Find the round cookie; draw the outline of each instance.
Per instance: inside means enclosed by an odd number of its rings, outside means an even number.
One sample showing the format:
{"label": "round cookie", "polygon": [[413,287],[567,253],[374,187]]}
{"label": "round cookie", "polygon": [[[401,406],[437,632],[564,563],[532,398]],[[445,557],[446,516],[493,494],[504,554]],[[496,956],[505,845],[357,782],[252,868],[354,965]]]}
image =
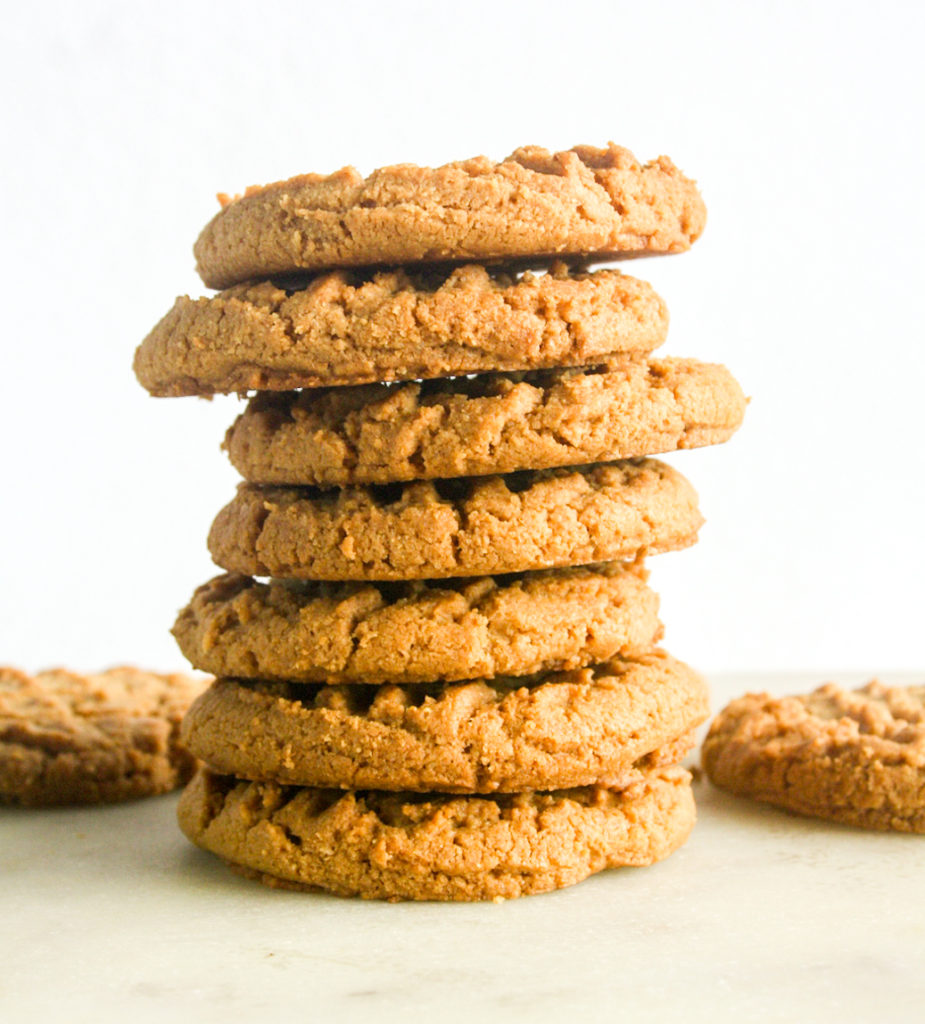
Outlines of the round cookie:
{"label": "round cookie", "polygon": [[627,358],[594,367],[540,371],[527,374],[489,374],[474,378],[257,395],[229,430],[224,445],[235,468],[250,482],[265,484],[343,486],[480,475],[616,460],[725,442],[741,424],[746,402],[740,386],[725,367],[680,359],[646,361]]}
{"label": "round cookie", "polygon": [[240,485],[234,499],[215,517],[207,542],[215,563],[227,570],[261,576],[331,580],[399,580],[488,575],[633,558],[642,551],[668,551],[693,544],[702,521],[693,488],[679,473],[659,461],[644,459],[587,467],[327,491]]}
{"label": "round cookie", "polygon": [[31,676],[12,668],[0,668],[0,802],[32,806],[113,802],[167,792],[186,782],[196,764],[179,740],[179,720],[206,684],[181,675],[159,675],[121,666],[96,675],[81,675],[57,668]]}
{"label": "round cookie", "polygon": [[243,575],[222,575],[198,588],[188,606],[180,612],[172,632],[192,665],[214,675],[296,682],[365,683],[445,681],[578,668],[633,651],[650,648],[661,638],[657,596],[646,584],[647,574],[640,565],[610,563],[586,568],[564,569],[512,577],[485,577],[439,582],[376,583],[260,582]]}
{"label": "round cookie", "polygon": [[925,686],[886,687],[875,680],[859,690],[847,691],[828,683],[808,695],[780,698],[750,694],[729,704],[715,719],[703,746],[703,766],[714,784],[737,794],[768,802],[797,813],[873,829],[925,833]]}
{"label": "round cookie", "polygon": [[139,382],[154,396],[206,395],[254,390],[277,390],[464,375],[479,372],[591,364],[619,353],[647,353],[664,342],[669,321],[665,304],[648,284],[610,269],[589,273],[557,263],[544,275],[467,265],[448,271],[395,269],[370,273],[334,271],[308,281],[264,282],[237,286],[211,298],[181,297],[141,344],[135,354],[134,369]]}
{"label": "round cookie", "polygon": [[682,252],[704,230],[705,206],[693,181],[685,178],[666,156],[641,165],[629,151],[611,143],[605,150],[583,145],[555,154],[539,147],[521,147],[499,164],[482,156],[432,169],[406,164],[380,168],[365,179],[351,166],[327,176],[308,174],[260,187],[249,187],[241,197],[218,196],[223,208],[203,230],[193,248],[199,273],[207,287],[224,288],[241,281],[297,271],[383,264],[528,258],[592,254],[599,259],[630,254]]}
{"label": "round cookie", "polygon": [[483,796],[456,796],[324,790],[242,781],[201,769],[182,795],[177,809],[180,826],[190,840],[271,886],[328,890],[338,895],[395,900],[470,900],[503,899],[565,887],[605,868],[648,865],[664,858],[684,843],[695,821],[695,809],[688,772],[676,766],[654,770],[622,792],[596,787],[555,792]]}
{"label": "round cookie", "polygon": [[192,752],[214,770],[241,778],[327,788],[480,793],[559,789],[598,784],[622,789],[633,780],[640,762],[665,747],[660,763],[679,762],[693,744],[692,730],[708,717],[708,696],[705,682],[691,668],[659,651],[588,668],[524,678],[499,678],[444,685],[327,686],[220,679],[193,704],[184,721],[182,738]]}

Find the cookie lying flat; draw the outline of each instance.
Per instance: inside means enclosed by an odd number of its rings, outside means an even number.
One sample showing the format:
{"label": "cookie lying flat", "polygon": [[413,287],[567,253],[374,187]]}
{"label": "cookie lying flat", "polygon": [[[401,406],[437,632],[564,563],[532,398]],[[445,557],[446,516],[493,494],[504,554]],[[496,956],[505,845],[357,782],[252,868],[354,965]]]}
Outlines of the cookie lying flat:
{"label": "cookie lying flat", "polygon": [[195,702],[183,723],[183,739],[191,751],[214,770],[243,778],[317,787],[479,793],[558,789],[599,784],[621,789],[631,782],[636,764],[662,747],[671,748],[662,763],[679,762],[694,742],[690,732],[708,716],[708,697],[705,682],[687,666],[659,651],[588,668],[521,679],[500,678],[445,685],[326,686],[219,679]]}
{"label": "cookie lying flat", "polygon": [[692,545],[702,521],[693,488],[681,475],[663,463],[646,459],[565,470],[551,470],[521,474],[326,491],[241,485],[235,498],[217,515],[209,534],[209,549],[216,564],[227,570],[262,576],[331,580],[393,580],[488,575],[633,558],[643,550],[666,551]]}
{"label": "cookie lying flat", "polygon": [[398,269],[369,274],[334,272],[303,282],[246,284],[209,298],[181,297],[137,349],[133,368],[140,383],[153,395],[203,395],[454,376],[477,372],[593,364],[618,353],[647,353],[664,342],[668,324],[667,308],[649,284],[610,270],[588,273],[555,264],[547,275],[515,274],[472,265],[445,272]]}
{"label": "cookie lying flat", "polygon": [[655,769],[640,782],[621,792],[595,787],[560,792],[466,797],[323,790],[241,781],[200,769],[181,797],[178,809],[179,824],[190,840],[271,885],[325,889],[339,895],[396,900],[474,900],[508,898],[567,886],[608,867],[647,865],[664,858],[684,843],[695,821],[695,809],[688,773],[677,767]]}
{"label": "cookie lying flat", "polygon": [[645,584],[647,575],[640,565],[607,564],[587,568],[565,569],[514,577],[490,577],[438,583],[261,583],[242,575],[223,575],[198,588],[189,605],[180,612],[172,632],[192,666],[219,676],[303,682],[424,682],[526,674],[579,667],[654,646],[662,634],[656,594]]}
{"label": "cookie lying flat", "polygon": [[703,745],[703,765],[712,782],[737,794],[762,800],[798,813],[874,829],[925,833],[925,686],[888,688],[875,681],[856,691],[846,691],[830,683],[805,696],[773,698],[765,694],[747,696],[733,702],[717,716]]}
{"label": "cookie lying flat", "polygon": [[625,359],[590,368],[541,371],[527,374],[490,374],[470,379],[257,395],[227,433],[224,445],[235,468],[251,483],[338,486],[481,475],[623,459],[720,443],[729,439],[742,422],[746,401],[741,389],[726,367],[679,359],[649,361]]}
{"label": "cookie lying flat", "polygon": [[195,762],[179,741],[179,720],[206,684],[180,675],[157,675],[132,668],[115,668],[96,675],[80,675],[60,669],[29,676],[13,668],[0,668],[0,802],[32,806],[113,802],[167,792],[182,784],[192,773]]}
{"label": "cookie lying flat", "polygon": [[194,248],[199,273],[207,286],[220,289],[242,281],[296,271],[372,265],[592,254],[601,259],[623,254],[679,252],[688,248],[704,229],[705,207],[695,185],[664,156],[642,166],[629,151],[611,143],[607,149],[582,146],[553,154],[539,147],[523,147],[499,164],[482,156],[433,169],[406,164],[379,169],[364,180],[351,166],[327,176],[309,174],[261,187],[251,187],[239,198],[219,197],[224,207],[200,234]]}

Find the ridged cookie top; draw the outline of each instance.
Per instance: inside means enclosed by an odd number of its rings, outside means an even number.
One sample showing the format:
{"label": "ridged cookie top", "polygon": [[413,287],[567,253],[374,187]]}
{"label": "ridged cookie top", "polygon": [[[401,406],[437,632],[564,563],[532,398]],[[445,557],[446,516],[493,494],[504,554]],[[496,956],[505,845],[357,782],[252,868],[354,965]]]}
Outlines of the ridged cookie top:
{"label": "ridged cookie top", "polygon": [[616,353],[652,351],[664,341],[669,320],[665,305],[649,284],[609,269],[588,273],[556,263],[547,274],[502,272],[473,264],[449,270],[336,271],[313,278],[239,285],[210,298],[180,298],[136,351],[134,366],[138,381],[153,395],[170,396],[288,389],[449,376],[494,370],[511,370],[591,364]]}
{"label": "ridged cookie top", "polygon": [[248,188],[241,197],[219,197],[224,207],[200,234],[194,248],[199,274],[209,287],[223,288],[242,281],[287,272],[380,264],[552,257],[558,254],[584,254],[604,258],[622,254],[683,252],[703,231],[706,210],[695,185],[665,156],[643,165],[627,150],[611,143],[605,150],[581,145],[555,154],[539,147],[521,147],[499,164],[483,156],[433,169],[405,164],[382,168],[364,178],[351,166],[327,176],[310,174],[265,186]]}
{"label": "ridged cookie top", "polygon": [[184,721],[184,738],[192,751],[216,770],[241,777],[291,784],[346,788],[451,792],[512,792],[600,784],[621,788],[635,781],[643,759],[663,765],[678,762],[693,745],[691,730],[705,719],[708,709],[706,683],[690,668],[658,650],[578,670],[521,678],[497,678],[442,685],[322,686],[219,679],[196,703]]}
{"label": "ridged cookie top", "polygon": [[385,899],[446,900],[506,899],[572,884],[606,867],[650,864],[668,855],[685,841],[696,819],[689,774],[678,766],[649,770],[641,781],[622,791],[593,787],[551,792],[466,796],[331,790],[242,781],[201,769],[182,795],[177,809],[180,827],[193,842],[270,885],[327,889],[339,894]]}
{"label": "ridged cookie top", "polygon": [[246,479],[254,483],[332,486],[483,475],[623,459],[724,442],[741,424],[746,402],[740,386],[725,367],[683,359],[648,360],[624,358],[595,367],[513,374],[486,374],[475,378],[332,389],[256,396],[226,435],[225,446],[233,464]]}
{"label": "ridged cookie top", "polygon": [[513,576],[426,582],[369,583],[259,582],[241,575],[223,575],[198,588],[189,605],[180,612],[172,632],[193,666],[216,675],[305,682],[385,683],[467,679],[575,668],[653,646],[661,635],[657,596],[645,585],[647,575],[641,564],[610,564]]}
{"label": "ridged cookie top", "polygon": [[682,475],[657,460],[642,459],[579,468],[326,491],[241,485],[235,498],[216,517],[209,535],[209,549],[216,563],[230,571],[287,578],[346,580],[394,580],[488,575],[633,558],[643,550],[666,551],[691,545],[702,522],[694,489]]}

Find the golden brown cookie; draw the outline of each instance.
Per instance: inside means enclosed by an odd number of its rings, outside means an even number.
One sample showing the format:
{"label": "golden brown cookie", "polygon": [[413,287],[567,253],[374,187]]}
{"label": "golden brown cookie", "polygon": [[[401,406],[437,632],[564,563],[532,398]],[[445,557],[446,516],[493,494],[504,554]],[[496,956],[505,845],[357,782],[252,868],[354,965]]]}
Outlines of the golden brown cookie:
{"label": "golden brown cookie", "polygon": [[584,568],[554,570],[526,575],[427,582],[388,583],[260,582],[243,575],[223,575],[198,588],[189,605],[181,611],[172,630],[184,654],[195,667],[216,675],[299,682],[347,682],[371,684],[469,679],[576,668],[654,646],[661,636],[657,596],[646,584],[647,574],[639,564],[610,563]]}
{"label": "golden brown cookie", "polygon": [[324,790],[242,781],[201,769],[181,796],[177,814],[182,829],[191,841],[270,885],[327,890],[339,895],[394,900],[464,900],[503,899],[565,887],[608,867],[647,865],[664,858],[684,843],[696,819],[689,774],[677,766],[651,770],[643,780],[621,791],[595,787],[554,792],[483,796],[456,796]]}
{"label": "golden brown cookie", "polygon": [[641,165],[629,151],[611,143],[605,150],[582,145],[556,154],[536,146],[520,148],[499,164],[482,156],[433,169],[406,164],[379,169],[365,179],[351,166],[327,176],[310,174],[248,190],[240,197],[218,196],[224,207],[203,230],[194,247],[198,272],[207,286],[220,289],[242,281],[296,271],[383,264],[549,257],[562,254],[589,255],[602,259],[620,255],[685,251],[704,229],[705,207],[694,183],[683,175],[666,156]]}
{"label": "golden brown cookie", "polygon": [[646,353],[663,343],[669,322],[666,307],[650,285],[610,269],[587,273],[557,263],[547,275],[488,269],[473,264],[448,271],[396,269],[371,273],[337,271],[308,280],[240,285],[211,298],[180,298],[137,349],[134,366],[139,382],[154,395],[203,395],[454,376],[494,370],[514,370],[591,364],[619,353]]}
{"label": "golden brown cookie", "polygon": [[30,806],[113,802],[167,792],[186,782],[196,762],[179,741],[179,720],[206,683],[180,675],[160,675],[122,666],[94,675],[81,675],[58,668],[31,676],[12,668],[0,668],[0,802]]}
{"label": "golden brown cookie", "polygon": [[622,459],[720,443],[729,439],[742,422],[746,401],[739,384],[724,366],[679,359],[647,361],[626,358],[595,367],[512,374],[488,374],[474,378],[257,395],[228,432],[224,445],[235,468],[251,483],[338,486],[482,475]]}
{"label": "golden brown cookie", "polygon": [[925,833],[925,686],[887,687],[875,681],[858,690],[846,691],[830,683],[805,696],[773,698],[766,694],[750,694],[729,704],[715,719],[703,746],[703,766],[713,782],[722,788],[799,813],[872,829]]}
{"label": "golden brown cookie", "polygon": [[623,789],[638,773],[637,763],[661,748],[669,748],[660,763],[679,762],[693,744],[692,730],[708,717],[708,697],[705,682],[686,665],[658,651],[587,668],[524,678],[495,678],[455,684],[391,684],[375,688],[349,685],[329,686],[220,679],[195,702],[184,721],[182,738],[192,752],[216,771],[248,779],[329,788],[480,793],[559,789],[597,784]]}
{"label": "golden brown cookie", "polygon": [[693,544],[702,521],[693,488],[679,473],[659,461],[644,459],[587,467],[329,491],[240,485],[236,496],[217,516],[209,533],[209,549],[216,564],[227,570],[262,576],[331,580],[399,580],[488,575],[633,558],[642,551],[668,551]]}

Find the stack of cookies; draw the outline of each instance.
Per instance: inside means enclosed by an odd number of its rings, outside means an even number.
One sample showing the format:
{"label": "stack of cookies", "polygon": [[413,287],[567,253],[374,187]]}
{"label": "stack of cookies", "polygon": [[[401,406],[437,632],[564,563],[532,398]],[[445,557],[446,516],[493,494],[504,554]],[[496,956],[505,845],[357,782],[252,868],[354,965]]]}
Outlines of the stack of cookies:
{"label": "stack of cookies", "polygon": [[746,403],[726,369],[685,359],[651,359],[667,332],[666,307],[650,286],[612,269],[587,270],[590,261],[685,250],[702,230],[706,213],[696,187],[664,157],[645,165],[614,145],[555,153],[525,147],[499,164],[480,158],[433,169],[402,165],[362,177],[350,167],[329,176],[306,175],[229,198],[194,246],[201,276],[219,295],[179,300],[136,352],[135,374],[155,396],[255,392],[224,445],[245,482],[213,523],[208,548],[226,573],[201,587],[176,621],[174,636],[193,665],[218,677],[184,720],[184,741],[205,764],[180,800],[180,824],[191,840],[268,884],[390,899],[498,899],[565,886],[609,866],[652,864],[683,844],[695,820],[689,775],[679,766],[708,710],[705,684],[693,671],[656,647],[662,633],[642,558],[693,544],[702,521],[691,485],[651,454],[725,441],[739,425]]}

